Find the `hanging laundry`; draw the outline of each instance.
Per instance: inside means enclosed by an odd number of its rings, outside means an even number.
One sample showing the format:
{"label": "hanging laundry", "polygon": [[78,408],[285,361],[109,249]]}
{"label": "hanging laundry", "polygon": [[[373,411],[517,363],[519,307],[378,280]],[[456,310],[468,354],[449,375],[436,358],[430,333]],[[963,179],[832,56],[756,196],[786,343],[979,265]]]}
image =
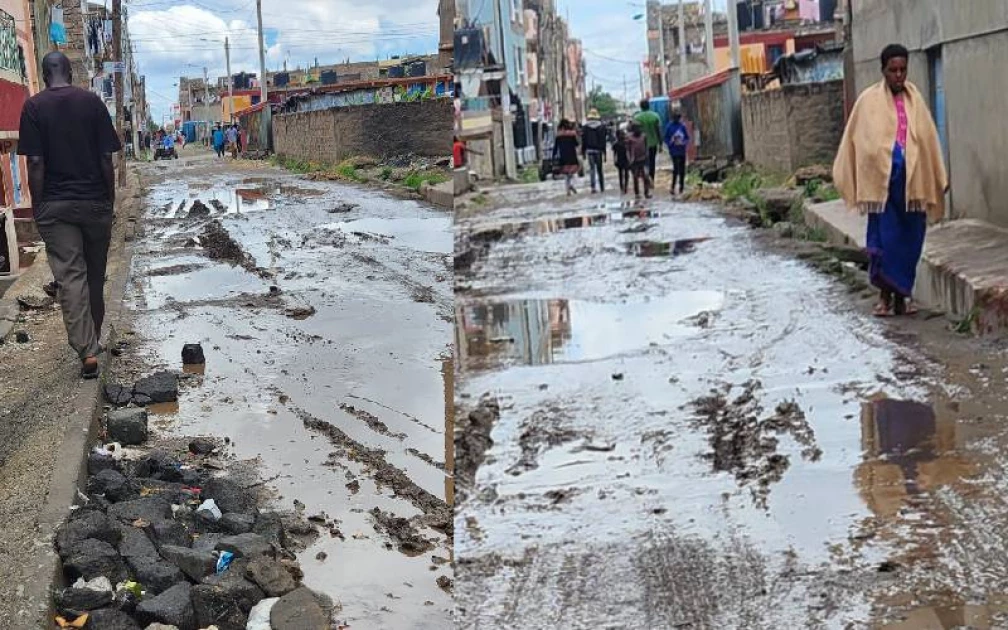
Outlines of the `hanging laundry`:
{"label": "hanging laundry", "polygon": [[104,38],[106,43],[111,43],[113,38],[113,25],[112,20],[104,20],[103,30],[104,32]]}
{"label": "hanging laundry", "polygon": [[61,3],[57,2],[50,7],[50,18],[49,35],[52,42],[58,45],[65,45],[67,42],[67,35],[64,20],[63,8]]}

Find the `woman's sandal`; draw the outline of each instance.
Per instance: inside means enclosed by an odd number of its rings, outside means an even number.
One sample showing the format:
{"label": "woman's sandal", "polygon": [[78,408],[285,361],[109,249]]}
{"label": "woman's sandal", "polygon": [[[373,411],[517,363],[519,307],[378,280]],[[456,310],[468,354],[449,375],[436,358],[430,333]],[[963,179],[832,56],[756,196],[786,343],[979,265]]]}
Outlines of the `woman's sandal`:
{"label": "woman's sandal", "polygon": [[873,310],[873,315],[880,318],[891,317],[893,316],[893,310],[891,304],[884,302],[880,302],[876,304]]}

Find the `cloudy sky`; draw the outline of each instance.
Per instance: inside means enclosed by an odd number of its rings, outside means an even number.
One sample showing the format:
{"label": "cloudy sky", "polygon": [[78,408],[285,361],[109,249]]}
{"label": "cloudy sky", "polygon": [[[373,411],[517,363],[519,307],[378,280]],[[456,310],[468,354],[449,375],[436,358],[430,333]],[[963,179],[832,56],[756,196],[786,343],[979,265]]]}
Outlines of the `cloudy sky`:
{"label": "cloudy sky", "polygon": [[[322,65],[348,58],[353,61],[388,57],[393,54],[436,53],[438,42],[437,0],[262,0],[268,70],[280,69],[286,59],[290,67],[312,63],[316,57]],[[141,73],[147,76],[148,96],[155,121],[159,123],[177,99],[178,76],[202,76],[204,66],[208,68],[211,79],[226,75],[224,36],[230,37],[232,73],[246,71],[258,73],[259,66],[257,45],[255,0],[133,0],[128,3],[129,27]]]}
{"label": "cloudy sky", "polygon": [[[588,71],[587,86],[590,90],[593,80],[620,101],[624,98],[624,77],[629,101],[636,101],[640,94],[638,72],[638,65],[647,55],[646,28],[646,19],[634,20],[634,16],[645,12],[646,0],[559,0],[558,6],[562,15],[569,16],[573,36],[582,39],[585,50],[584,55]],[[726,0],[712,0],[716,10],[724,10]],[[663,4],[675,4],[674,0],[663,0]]]}

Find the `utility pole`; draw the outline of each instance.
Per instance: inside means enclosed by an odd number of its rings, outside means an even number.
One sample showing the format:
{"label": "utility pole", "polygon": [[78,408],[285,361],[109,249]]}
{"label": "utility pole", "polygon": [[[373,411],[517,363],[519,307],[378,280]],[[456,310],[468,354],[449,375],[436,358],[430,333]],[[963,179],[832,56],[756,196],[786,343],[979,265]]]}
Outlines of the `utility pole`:
{"label": "utility pole", "polygon": [[[233,107],[233,77],[231,69],[229,38],[226,36],[225,41],[226,67],[227,74],[228,94],[228,99],[229,107]],[[223,110],[221,116],[221,122],[223,122]]]}
{"label": "utility pole", "polygon": [[736,69],[740,69],[740,44],[738,22],[737,7],[734,2],[729,2],[727,6],[728,30],[730,50],[731,52],[731,66]]}
{"label": "utility pole", "polygon": [[716,62],[713,31],[713,13],[712,0],[705,0],[705,5],[704,9],[705,15],[705,47],[707,67],[708,74],[713,74],[716,70]]}
{"label": "utility pole", "polygon": [[640,99],[644,99],[646,94],[644,81],[643,74],[642,64],[638,63],[638,70],[640,90]]}
{"label": "utility pole", "polygon": [[663,95],[668,92],[668,84],[667,71],[668,67],[667,60],[665,38],[665,29],[663,5],[659,3],[658,6],[659,55],[658,61],[659,79],[659,87]]}
{"label": "utility pole", "polygon": [[508,71],[506,60],[502,7],[502,0],[494,0],[494,18],[500,44],[500,57],[499,62],[504,65],[504,75],[500,82],[500,91],[502,114],[502,132],[504,148],[505,168],[505,175],[508,179],[517,180],[516,154],[514,144],[514,131],[511,113],[510,89],[508,79]]}
{"label": "utility pole", "polygon": [[258,42],[259,47],[260,67],[261,102],[266,103],[268,98],[264,40],[262,14],[262,0],[257,0]]}
{"label": "utility pole", "polygon": [[680,81],[680,86],[685,85],[688,81],[687,54],[685,17],[683,0],[679,0],[678,7],[678,25],[679,47]]}
{"label": "utility pole", "polygon": [[[112,18],[113,24],[113,56],[116,64],[124,65],[122,47],[122,0],[113,0],[112,6],[113,10]],[[115,84],[116,129],[121,141],[125,142],[123,137],[124,117],[124,82],[125,68],[123,67],[121,72],[113,72]],[[119,152],[117,157],[120,185],[124,174],[125,156],[124,150]]]}

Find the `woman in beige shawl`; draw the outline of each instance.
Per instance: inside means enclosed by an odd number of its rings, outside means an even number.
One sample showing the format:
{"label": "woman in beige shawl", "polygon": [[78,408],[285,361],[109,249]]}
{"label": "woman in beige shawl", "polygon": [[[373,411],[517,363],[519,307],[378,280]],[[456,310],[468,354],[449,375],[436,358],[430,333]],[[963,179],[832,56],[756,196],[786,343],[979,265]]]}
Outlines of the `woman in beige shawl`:
{"label": "woman in beige shawl", "polygon": [[872,284],[881,290],[881,299],[873,314],[880,317],[917,312],[911,302],[917,267],[922,251],[928,221],[937,222],[943,218],[947,180],[937,130],[920,90],[907,80],[908,50],[901,45],[886,46],[881,55],[883,80],[865,90],[858,99],[852,111],[833,168],[834,181],[847,206],[868,214],[866,246],[870,259],[870,276]]}

